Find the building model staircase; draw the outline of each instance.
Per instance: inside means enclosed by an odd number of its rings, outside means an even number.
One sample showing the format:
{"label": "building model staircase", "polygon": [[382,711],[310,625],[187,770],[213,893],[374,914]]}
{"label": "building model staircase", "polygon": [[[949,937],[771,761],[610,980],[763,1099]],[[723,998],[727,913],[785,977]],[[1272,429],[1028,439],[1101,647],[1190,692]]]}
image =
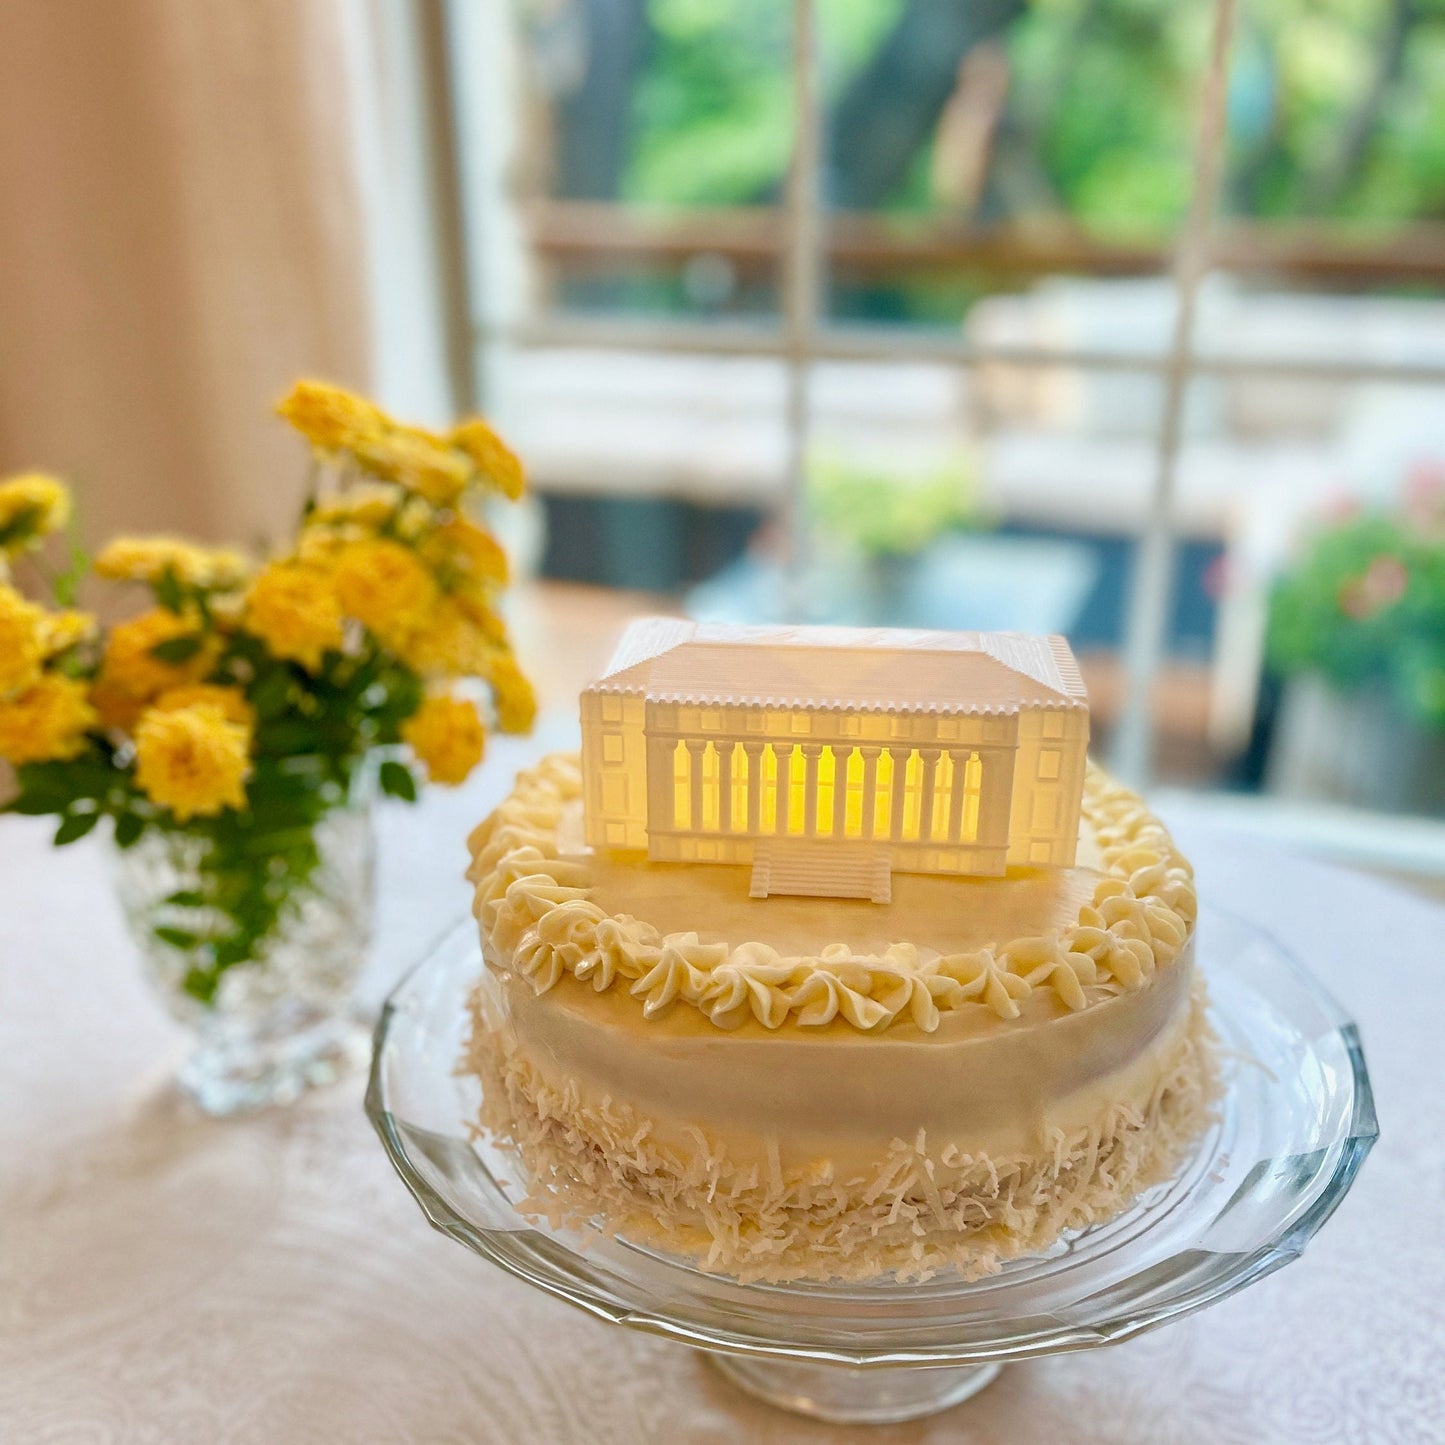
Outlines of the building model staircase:
{"label": "building model staircase", "polygon": [[760,841],[755,850],[749,892],[753,898],[777,895],[859,898],[882,904],[891,901],[891,874],[889,850],[886,846],[797,839]]}

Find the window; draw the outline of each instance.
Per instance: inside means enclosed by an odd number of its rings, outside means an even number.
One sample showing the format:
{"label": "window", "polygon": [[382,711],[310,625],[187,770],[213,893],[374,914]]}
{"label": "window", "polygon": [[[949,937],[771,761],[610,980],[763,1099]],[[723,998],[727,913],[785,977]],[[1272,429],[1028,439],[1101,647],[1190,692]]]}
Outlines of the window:
{"label": "window", "polygon": [[1038,758],[1037,778],[1042,781],[1054,781],[1060,777],[1061,765],[1061,752],[1056,749],[1042,749]]}
{"label": "window", "polygon": [[[938,8],[919,0],[642,0],[621,8],[574,0],[559,6],[451,7],[458,106],[468,283],[483,402],[519,440],[549,513],[548,568],[558,574],[687,592],[695,615],[782,607],[784,573],[833,618],[1068,631],[1093,692],[1095,742],[1141,782],[1159,754],[1192,780],[1261,782],[1255,734],[1288,734],[1264,689],[1271,575],[1337,485],[1363,496],[1441,463],[1445,443],[1429,438],[1445,378],[1445,255],[1429,227],[1445,210],[1434,120],[1445,100],[1439,7],[1260,5],[1234,9],[1101,2],[955,8],[933,46],[911,44]],[[982,493],[1000,526],[984,534],[968,525]],[[904,54],[913,84],[885,83]]]}

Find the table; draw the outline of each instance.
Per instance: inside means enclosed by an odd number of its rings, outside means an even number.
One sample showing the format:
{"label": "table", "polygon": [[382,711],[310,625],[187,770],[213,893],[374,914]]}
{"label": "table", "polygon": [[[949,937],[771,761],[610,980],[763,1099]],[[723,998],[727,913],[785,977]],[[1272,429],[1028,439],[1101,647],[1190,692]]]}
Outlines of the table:
{"label": "table", "polygon": [[[1300,859],[1183,814],[1176,829],[1207,896],[1271,927],[1305,957],[1361,1022],[1384,1134],[1352,1193],[1302,1261],[1216,1308],[1121,1346],[1009,1367],[979,1398],[932,1420],[866,1431],[804,1423],[737,1394],[685,1348],[597,1323],[488,1266],[428,1229],[363,1120],[359,1076],[286,1111],[217,1123],[188,1112],[165,1082],[183,1041],[146,992],[110,893],[104,848],[90,840],[53,854],[40,820],[0,819],[0,1439],[10,1445],[130,1442],[365,1445],[376,1442],[632,1445],[645,1441],[1069,1442],[1073,1445],[1247,1445],[1345,1441],[1368,1445],[1445,1440],[1445,1094],[1440,1031],[1445,908],[1374,879]],[[500,743],[472,783],[411,810],[384,807],[377,949],[366,987],[373,1001],[465,904],[462,836],[537,749],[567,740],[571,719],[555,712],[536,741]]]}

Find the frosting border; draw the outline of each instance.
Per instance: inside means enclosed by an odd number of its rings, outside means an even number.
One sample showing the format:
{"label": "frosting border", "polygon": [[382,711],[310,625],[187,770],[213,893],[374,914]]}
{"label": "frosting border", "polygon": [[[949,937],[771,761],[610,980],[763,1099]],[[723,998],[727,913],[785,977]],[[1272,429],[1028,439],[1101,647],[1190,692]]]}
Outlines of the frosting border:
{"label": "frosting border", "polygon": [[841,943],[825,945],[815,956],[786,956],[760,942],[704,943],[695,932],[663,933],[631,915],[610,915],[591,900],[586,860],[561,855],[556,838],[564,810],[582,797],[578,755],[557,752],[519,775],[513,793],[469,836],[474,903],[487,962],[517,972],[541,995],[568,973],[600,992],[624,984],[647,1018],[658,1018],[679,1003],[696,1008],[720,1029],[734,1029],[751,1017],[768,1029],[827,1026],[837,1019],[863,1032],[880,1032],[902,1018],[931,1034],[943,1012],[984,1006],[1003,1019],[1017,1019],[1022,1001],[1044,991],[1071,1012],[1146,985],[1158,969],[1171,965],[1189,941],[1198,911],[1192,870],[1161,823],[1135,794],[1090,763],[1084,786],[1084,814],[1093,829],[1105,873],[1073,925],[972,952],[926,957],[912,943],[897,942],[880,954],[862,954]]}

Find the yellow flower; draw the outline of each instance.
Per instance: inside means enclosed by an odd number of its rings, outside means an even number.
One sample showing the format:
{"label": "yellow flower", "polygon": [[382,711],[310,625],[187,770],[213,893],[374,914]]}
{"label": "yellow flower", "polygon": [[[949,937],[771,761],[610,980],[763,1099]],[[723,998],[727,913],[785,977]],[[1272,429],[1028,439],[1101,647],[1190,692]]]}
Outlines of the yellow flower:
{"label": "yellow flower", "polygon": [[498,648],[507,649],[510,645],[506,625],[501,616],[491,607],[488,595],[484,590],[463,588],[452,594],[455,604],[473,625]]}
{"label": "yellow flower", "polygon": [[[139,701],[147,701],[166,690],[203,679],[215,661],[218,645],[217,639],[202,632],[199,620],[160,609],[154,609],[112,627],[108,636],[102,664],[102,680]],[[177,638],[195,638],[202,644],[191,657],[180,663],[168,663],[155,656],[153,648]]]}
{"label": "yellow flower", "polygon": [[250,771],[248,730],[228,719],[220,707],[207,703],[199,703],[169,711],[150,708],[136,727],[136,785],[156,804],[169,809],[182,824],[194,817],[216,815],[228,807],[245,807],[244,782]]}
{"label": "yellow flower", "polygon": [[428,561],[440,569],[450,570],[475,583],[504,585],[508,578],[507,558],[499,543],[484,529],[464,517],[454,516],[437,528],[421,543],[421,550]]}
{"label": "yellow flower", "polygon": [[402,661],[424,676],[484,675],[491,661],[494,645],[466,614],[454,598],[443,598],[425,623],[410,636],[401,650]]}
{"label": "yellow flower", "polygon": [[372,403],[339,387],[316,381],[299,380],[276,407],[277,412],[316,447],[328,451],[353,448],[380,433],[389,423],[384,413]]}
{"label": "yellow flower", "polygon": [[337,595],[346,614],[362,622],[384,645],[399,652],[430,618],[440,597],[434,580],[412,551],[398,543],[383,538],[350,544],[340,553],[333,575]]}
{"label": "yellow flower", "polygon": [[217,684],[199,683],[168,690],[157,698],[152,707],[161,711],[172,711],[201,704],[216,707],[227,720],[243,727],[249,734],[254,731],[255,721],[254,709],[239,688]]}
{"label": "yellow flower", "polygon": [[74,610],[65,610],[46,614],[39,627],[42,648],[46,657],[52,657],[79,643],[91,639],[97,632],[96,619],[90,614]]}
{"label": "yellow flower", "polygon": [[354,452],[362,466],[377,477],[399,484],[423,497],[435,506],[449,506],[458,499],[471,477],[472,469],[466,460],[444,440],[417,428],[393,427],[388,431],[357,446]]}
{"label": "yellow flower", "polygon": [[112,580],[130,580],[156,583],[168,571],[186,585],[203,588],[228,588],[238,586],[249,575],[250,565],[245,555],[233,549],[206,549],[171,535],[148,537],[119,537],[109,543],[95,559],[94,569],[98,576]]}
{"label": "yellow flower", "polygon": [[406,493],[395,484],[378,482],[358,485],[320,500],[307,518],[307,525],[354,524],[374,531],[390,522],[406,500]]}
{"label": "yellow flower", "polygon": [[46,674],[17,698],[0,704],[0,755],[13,764],[70,759],[79,754],[86,745],[85,732],[99,721],[87,698],[87,689],[83,682],[56,674]]}
{"label": "yellow flower", "polygon": [[489,677],[492,687],[498,728],[505,733],[519,734],[529,732],[535,720],[537,705],[535,694],[530,683],[521,672],[512,656],[506,652],[494,655]]}
{"label": "yellow flower", "polygon": [[269,564],[256,578],[247,593],[244,625],[247,631],[260,638],[275,656],[296,661],[313,673],[320,668],[324,652],[341,648],[343,637],[343,616],[334,586],[323,570],[286,561]]}
{"label": "yellow flower", "polygon": [[146,706],[146,700],[134,696],[102,674],[92,682],[89,692],[90,705],[95,709],[101,728],[127,732],[131,730]]}
{"label": "yellow flower", "polygon": [[464,781],[483,756],[486,735],[481,719],[473,703],[444,695],[434,695],[425,700],[415,714],[402,725],[401,732],[433,782],[454,786]]}
{"label": "yellow flower", "polygon": [[8,584],[0,582],[0,699],[24,691],[38,679],[45,652],[43,630],[46,614],[42,608],[28,600]]}
{"label": "yellow flower", "polygon": [[303,526],[298,539],[294,560],[311,569],[329,572],[352,542],[365,539],[366,535],[361,529],[349,526]]}
{"label": "yellow flower", "polygon": [[506,497],[515,500],[525,491],[525,474],[520,460],[489,425],[480,418],[470,418],[456,426],[449,434],[448,440],[470,458],[479,473]]}
{"label": "yellow flower", "polygon": [[0,551],[15,552],[64,527],[71,517],[70,493],[60,480],[45,473],[28,473],[15,476],[0,484]]}

